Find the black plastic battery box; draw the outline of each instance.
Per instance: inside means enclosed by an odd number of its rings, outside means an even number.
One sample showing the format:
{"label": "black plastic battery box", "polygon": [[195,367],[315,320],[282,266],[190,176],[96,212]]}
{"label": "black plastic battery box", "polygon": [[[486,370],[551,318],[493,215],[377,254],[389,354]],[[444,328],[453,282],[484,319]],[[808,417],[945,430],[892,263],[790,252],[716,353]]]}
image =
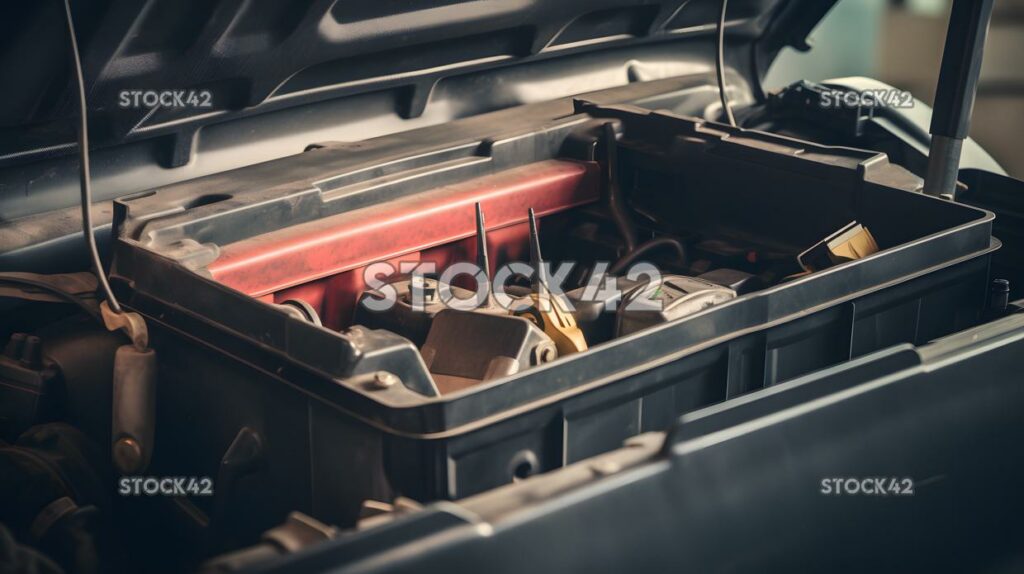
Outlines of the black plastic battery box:
{"label": "black plastic battery box", "polygon": [[[153,472],[208,474],[238,486],[227,495],[197,501],[197,510],[255,533],[274,524],[289,511],[300,510],[339,525],[354,525],[364,500],[404,496],[423,501],[463,497],[614,449],[631,435],[668,428],[681,414],[903,342],[922,343],[976,324],[985,307],[989,254],[997,248],[990,212],[919,194],[920,180],[875,152],[830,147],[624,105],[672,86],[657,82],[613,90],[583,102],[561,99],[353,144],[323,144],[300,155],[164,188],[116,202],[114,281],[126,304],[146,316],[161,363]],[[221,283],[212,270],[233,246],[366,210],[410,202],[431,193],[552,161],[587,167],[599,160],[599,127],[611,121],[616,128],[621,182],[637,212],[655,215],[662,230],[729,237],[798,252],[854,219],[870,228],[882,250],[873,255],[745,294],[685,318],[654,326],[514,375],[441,396],[424,395],[414,383],[428,376],[414,344],[386,331],[314,325],[280,309],[278,292],[244,292]],[[332,285],[336,269],[283,288],[293,294],[307,284]],[[395,375],[403,384],[381,384],[381,371]]]}

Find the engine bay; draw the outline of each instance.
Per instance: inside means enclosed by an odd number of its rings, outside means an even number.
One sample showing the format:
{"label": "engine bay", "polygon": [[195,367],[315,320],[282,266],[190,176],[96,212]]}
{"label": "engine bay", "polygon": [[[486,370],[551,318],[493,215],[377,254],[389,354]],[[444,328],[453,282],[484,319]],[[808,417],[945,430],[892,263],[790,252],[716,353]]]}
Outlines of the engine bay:
{"label": "engine bay", "polygon": [[[116,199],[111,285],[125,306],[145,320],[145,341],[131,324],[112,331],[95,326],[111,319],[110,310],[93,299],[77,315],[18,317],[0,365],[7,389],[5,438],[34,453],[56,442],[76,473],[114,473],[123,497],[94,503],[137,518],[130,533],[114,527],[121,541],[172,570],[209,560],[209,571],[231,571],[278,554],[293,539],[326,540],[438,500],[456,500],[529,479],[615,449],[632,436],[668,428],[679,415],[776,385],[900,342],[921,343],[980,323],[985,312],[990,254],[999,246],[986,210],[921,195],[919,178],[876,152],[818,144],[628,103],[653,87],[639,83],[601,96],[535,104],[360,143],[321,142],[294,156]],[[146,496],[146,487],[179,476],[183,496]],[[61,290],[96,294],[95,277],[61,278]]]}
{"label": "engine bay", "polygon": [[[1024,335],[1024,187],[969,135],[976,96],[990,119],[1004,113],[1016,79],[1003,28],[985,49],[990,22],[1020,24],[1019,10],[984,0],[953,0],[932,108],[921,88],[927,42],[946,2],[850,2],[832,13],[836,0],[468,0],[297,1],[51,0],[0,4],[0,75],[8,79],[0,104],[0,574],[417,572],[1021,571],[1019,483]],[[844,75],[856,60],[878,59],[865,76],[792,81],[826,75],[806,58],[814,30]],[[983,51],[1001,45],[990,71],[1005,74],[986,86],[981,69]]]}
{"label": "engine bay", "polygon": [[[225,193],[203,194],[165,227],[145,216],[133,234],[213,280],[301,320],[347,335],[361,336],[372,331],[399,343],[412,342],[428,372],[406,377],[406,386],[425,396],[443,395],[517,373],[660,324],[869,255],[921,232],[891,223],[892,213],[859,213],[855,205],[809,206],[815,191],[802,182],[785,182],[794,201],[789,218],[810,217],[798,227],[757,219],[759,197],[770,192],[741,189],[759,168],[748,165],[739,185],[699,179],[690,171],[665,168],[666,160],[736,162],[708,145],[726,134],[667,114],[601,108],[576,101],[579,109],[612,116],[607,120],[584,119],[584,114],[545,129],[561,131],[557,148],[549,141],[551,157],[431,188],[431,178],[449,179],[454,171],[478,172],[483,164],[503,162],[501,146],[483,157],[472,153],[439,166],[422,167],[366,181],[346,175],[314,183],[318,201],[344,204],[346,211],[305,221],[246,236],[204,243],[203,236],[220,236],[226,231],[205,229],[180,239],[203,218],[196,211],[218,206],[225,210],[215,217],[228,221],[255,207],[230,207],[234,197]],[[889,165],[875,171],[882,181],[914,186],[913,176]],[[696,132],[689,142],[666,133],[662,122]],[[539,136],[532,132],[503,143],[514,151]],[[151,199],[144,197],[125,200],[129,214]],[[424,189],[398,202],[403,185]],[[333,148],[328,144],[307,154],[325,153]],[[664,192],[685,185],[683,194]],[[157,210],[168,207],[154,198]]]}

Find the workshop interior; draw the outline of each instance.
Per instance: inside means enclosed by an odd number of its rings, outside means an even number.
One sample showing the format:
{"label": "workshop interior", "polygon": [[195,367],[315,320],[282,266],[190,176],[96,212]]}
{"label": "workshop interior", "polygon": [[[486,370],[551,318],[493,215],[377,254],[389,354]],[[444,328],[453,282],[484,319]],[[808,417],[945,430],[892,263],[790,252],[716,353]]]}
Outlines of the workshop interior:
{"label": "workshop interior", "polygon": [[300,0],[43,0],[0,6],[0,508],[0,571],[15,573],[623,572],[1022,571],[1024,421],[1024,161],[1016,138],[1024,129],[1024,76],[1016,54],[1024,42],[1024,2],[1011,0]]}

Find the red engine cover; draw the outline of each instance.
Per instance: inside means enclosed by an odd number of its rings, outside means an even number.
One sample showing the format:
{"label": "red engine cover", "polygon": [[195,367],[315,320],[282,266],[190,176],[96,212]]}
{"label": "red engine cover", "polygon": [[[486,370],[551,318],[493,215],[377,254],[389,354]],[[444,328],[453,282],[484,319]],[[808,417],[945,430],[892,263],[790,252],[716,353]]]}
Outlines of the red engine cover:
{"label": "red engine cover", "polygon": [[278,301],[290,298],[302,298],[317,308],[328,326],[338,327],[346,325],[356,299],[364,287],[361,268],[376,261],[433,261],[440,266],[453,262],[472,259],[475,224],[474,204],[480,202],[486,215],[491,262],[499,263],[522,258],[526,245],[528,208],[533,207],[538,216],[550,215],[599,199],[599,170],[595,163],[549,160],[433,190],[403,199],[359,209],[229,244],[223,247],[219,258],[207,268],[215,280],[255,297]]}

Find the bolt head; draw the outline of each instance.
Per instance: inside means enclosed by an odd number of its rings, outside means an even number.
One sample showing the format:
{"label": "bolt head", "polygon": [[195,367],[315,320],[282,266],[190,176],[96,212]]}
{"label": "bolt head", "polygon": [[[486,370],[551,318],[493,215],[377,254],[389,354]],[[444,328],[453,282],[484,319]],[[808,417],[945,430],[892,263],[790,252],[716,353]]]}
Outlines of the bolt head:
{"label": "bolt head", "polygon": [[384,371],[379,371],[374,374],[373,382],[372,383],[374,388],[379,389],[386,389],[391,387],[400,382],[400,379],[394,374]]}
{"label": "bolt head", "polygon": [[541,365],[552,361],[557,358],[557,353],[553,344],[545,342],[537,345],[533,350],[533,361],[535,365]]}
{"label": "bolt head", "polygon": [[138,442],[131,438],[124,437],[117,440],[114,445],[112,454],[116,468],[123,474],[132,474],[142,470],[143,459],[143,455],[141,447]]}
{"label": "bolt head", "polygon": [[411,280],[411,292],[413,300],[420,299],[422,303],[428,305],[436,303],[439,299],[438,284],[437,280],[417,275],[414,275]]}

